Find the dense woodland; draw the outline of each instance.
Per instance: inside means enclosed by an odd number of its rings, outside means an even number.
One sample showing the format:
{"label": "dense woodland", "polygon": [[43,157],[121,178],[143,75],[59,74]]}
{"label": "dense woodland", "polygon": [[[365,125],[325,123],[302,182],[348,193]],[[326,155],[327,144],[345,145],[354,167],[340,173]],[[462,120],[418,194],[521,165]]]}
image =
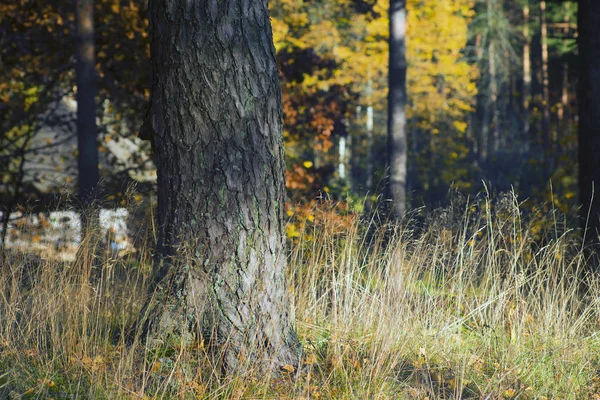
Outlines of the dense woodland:
{"label": "dense woodland", "polygon": [[[450,188],[472,196],[487,186],[497,193],[514,189],[530,208],[552,204],[568,214],[577,204],[577,88],[579,73],[577,53],[577,2],[489,0],[408,1],[407,40],[407,188],[409,209],[446,204]],[[322,196],[347,203],[351,211],[366,198],[382,195],[386,180],[388,32],[387,1],[333,1],[303,2],[280,0],[270,2],[274,39],[283,88],[284,134],[290,208],[302,215],[307,204]],[[4,205],[42,198],[48,200],[47,192],[75,184],[67,171],[51,175],[54,187],[39,193],[33,181],[45,178],[43,170],[25,174],[20,168],[21,161],[37,151],[65,151],[64,158],[73,157],[73,150],[60,147],[61,138],[49,138],[44,146],[30,147],[31,137],[46,124],[74,124],[68,120],[41,119],[61,95],[75,98],[75,16],[70,2],[13,1],[1,5],[2,49],[2,192]],[[95,111],[98,122],[100,152],[108,151],[101,143],[123,136],[137,136],[150,94],[151,72],[146,2],[94,1],[94,49],[98,104]],[[145,143],[139,156],[132,155],[140,168],[148,168],[149,143]],[[109,182],[115,169],[103,168],[102,179],[114,195],[122,188]],[[116,182],[133,175],[134,161]],[[59,163],[45,168],[61,170]]]}
{"label": "dense woodland", "polygon": [[[0,3],[0,293],[0,320],[8,321],[0,330],[0,398],[185,398],[503,398],[507,399],[600,398],[600,279],[597,275],[600,204],[594,184],[600,180],[600,5],[594,1],[524,0],[244,0],[10,0]],[[52,243],[48,252],[41,244],[49,210],[74,209],[81,215],[81,237],[67,262],[65,243]],[[110,233],[102,232],[98,209],[127,207],[132,247],[128,252],[113,251]],[[10,246],[18,231],[32,246]],[[35,226],[26,225],[24,215],[35,215]]]}

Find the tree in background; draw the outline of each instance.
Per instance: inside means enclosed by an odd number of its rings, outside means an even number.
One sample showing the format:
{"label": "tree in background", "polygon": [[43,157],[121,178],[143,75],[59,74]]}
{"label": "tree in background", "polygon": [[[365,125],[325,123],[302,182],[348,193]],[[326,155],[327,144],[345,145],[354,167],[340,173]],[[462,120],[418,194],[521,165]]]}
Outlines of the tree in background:
{"label": "tree in background", "polygon": [[[388,83],[389,0],[349,2],[344,0],[321,2],[303,2],[280,0],[271,2],[276,44],[284,82],[285,135],[288,166],[288,187],[294,203],[303,197],[312,197],[320,191],[328,190],[329,197],[347,199],[349,194],[380,193],[387,160],[377,156],[387,151],[386,126]],[[407,70],[407,136],[409,147],[409,184],[412,200],[419,205],[424,200],[444,198],[450,183],[464,189],[470,189],[469,156],[467,121],[476,91],[477,66],[469,64],[463,52],[467,43],[469,22],[473,16],[473,0],[410,0],[406,2],[409,32],[415,32],[407,42],[407,61],[413,67]],[[335,169],[329,167],[337,161],[339,137],[348,134],[352,179],[349,186],[338,186]],[[306,160],[310,168],[302,166]]]}
{"label": "tree in background", "polygon": [[243,369],[248,362],[266,372],[298,364],[298,342],[293,328],[285,282],[285,168],[282,140],[282,99],[267,1],[230,1],[226,6],[215,0],[169,2],[154,0],[149,5],[152,59],[154,78],[149,110],[141,132],[153,139],[158,173],[158,234],[157,253],[162,260],[156,278],[161,298],[149,312],[149,328],[164,337],[170,334],[185,339],[190,331],[216,339],[215,347],[228,371]]}
{"label": "tree in background", "polygon": [[84,208],[90,205],[97,194],[97,188],[99,180],[99,163],[96,118],[96,87],[97,83],[96,72],[94,28],[94,9],[93,0],[77,0],[76,7],[76,54],[77,114],[78,164],[79,200]]}
{"label": "tree in background", "polygon": [[[4,206],[18,192],[18,203],[31,202],[38,210],[52,204],[53,195],[65,188],[76,190],[77,174],[77,153],[70,144],[77,144],[76,111],[61,112],[63,104],[75,104],[77,77],[77,24],[74,3],[68,0],[49,2],[41,0],[1,2],[0,7],[0,42],[0,130],[0,161],[4,167],[0,171],[0,198]],[[88,44],[95,46],[95,59],[92,64],[97,98],[94,115],[88,113],[87,123],[101,122],[96,128],[100,141],[89,140],[98,147],[101,167],[100,174],[103,184],[116,199],[107,203],[118,203],[122,198],[114,196],[125,182],[133,182],[140,171],[148,168],[149,145],[135,137],[143,116],[143,107],[149,95],[150,71],[147,67],[149,50],[146,11],[140,2],[132,1],[124,3],[117,0],[95,0],[93,4],[93,22],[97,32]],[[123,165],[109,154],[109,148],[122,139],[136,142],[136,150],[129,155],[129,164]],[[22,183],[17,184],[19,159],[25,159]],[[23,146],[25,138],[29,138],[27,146]],[[99,163],[88,162],[91,168]],[[115,173],[116,168],[123,172]]]}
{"label": "tree in background", "polygon": [[583,205],[581,211],[582,226],[586,229],[586,239],[597,244],[600,231],[600,173],[600,25],[600,2],[593,0],[580,0],[578,17],[579,33],[580,68],[579,75],[580,82],[579,95],[579,189],[580,201]]}
{"label": "tree in background", "polygon": [[407,125],[406,108],[407,104],[406,83],[406,33],[407,21],[405,0],[390,0],[389,13],[390,32],[389,37],[389,70],[388,75],[389,79],[388,106],[388,164],[389,168],[388,195],[391,202],[391,209],[394,216],[401,219],[404,215],[406,206],[407,147],[407,138],[406,131]]}
{"label": "tree in background", "polygon": [[[67,123],[61,116],[52,112],[52,106],[60,97],[59,92],[68,92],[68,88],[62,87],[61,83],[72,71],[70,60],[74,51],[72,46],[70,31],[61,16],[65,10],[59,6],[54,8],[45,2],[1,2],[0,7],[0,198],[2,216],[2,245],[5,241],[11,213],[26,199],[33,200],[39,199],[39,194],[32,190],[32,179],[36,179],[40,171],[31,171],[27,169],[26,163],[31,153],[32,140],[39,132],[43,125],[57,125]],[[52,146],[45,144],[40,151],[52,151]],[[47,20],[40,20],[41,15],[47,16]]]}
{"label": "tree in background", "polygon": [[[469,59],[466,49],[469,44],[469,25],[474,15],[474,0],[461,0],[425,1],[409,0],[407,4],[408,14],[408,24],[407,59],[409,66],[407,73],[409,150],[409,185],[412,202],[416,207],[425,204],[435,205],[446,199],[450,187],[465,191],[475,190],[476,173],[473,163],[473,142],[475,133],[469,124],[470,113],[474,110],[475,98],[479,89],[476,83],[480,68]],[[427,32],[426,36],[419,32]]]}
{"label": "tree in background", "polygon": [[[511,0],[407,0],[408,38],[406,45],[407,85],[408,204],[435,206],[446,201],[449,187],[473,194],[482,189],[482,180],[499,192],[513,188],[532,205],[552,199],[552,204],[567,213],[577,201],[576,148],[576,97],[575,2],[547,0],[544,17],[539,1]],[[324,198],[344,202],[349,212],[361,212],[362,198],[373,200],[383,192],[383,179],[387,173],[384,153],[387,147],[388,38],[389,32],[388,0],[332,0],[313,2],[275,0],[270,2],[278,61],[281,68],[284,110],[284,136],[287,167],[288,213],[310,217],[309,209]],[[40,147],[32,140],[25,146],[29,132],[37,138],[39,125],[32,124],[61,96],[74,97],[74,46],[75,16],[71,1],[11,0],[0,4],[1,57],[0,104],[2,165],[0,188],[3,206],[7,208],[14,193],[42,209],[49,197],[36,191],[44,175],[24,163],[25,174],[19,174],[20,161],[44,153],[61,153],[60,158],[77,159],[74,149],[61,149],[58,138]],[[104,164],[108,146],[122,139],[133,140],[143,118],[143,105],[149,96],[150,70],[147,66],[149,43],[145,1],[95,0],[94,10],[97,82],[97,115],[102,182],[120,184],[138,165],[148,165],[148,142],[132,153],[125,175],[114,175]],[[61,165],[49,166],[57,179],[46,179],[43,185],[53,189],[76,186]],[[543,149],[543,133],[550,110],[550,149]],[[552,174],[552,192],[548,184],[548,175],[540,160],[547,160]],[[73,123],[55,118],[58,125]],[[543,19],[548,33],[543,41]],[[542,70],[546,58],[547,74]],[[15,185],[25,188],[14,192]]]}

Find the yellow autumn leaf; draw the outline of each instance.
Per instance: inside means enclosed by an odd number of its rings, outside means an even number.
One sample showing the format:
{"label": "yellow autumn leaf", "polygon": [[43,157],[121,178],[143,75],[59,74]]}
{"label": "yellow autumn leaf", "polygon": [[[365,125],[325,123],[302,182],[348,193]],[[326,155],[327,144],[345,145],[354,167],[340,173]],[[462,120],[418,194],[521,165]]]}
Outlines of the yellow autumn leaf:
{"label": "yellow autumn leaf", "polygon": [[161,365],[161,363],[157,361],[152,364],[151,371],[152,373],[156,372],[160,369]]}
{"label": "yellow autumn leaf", "polygon": [[308,355],[304,361],[304,364],[307,365],[312,365],[317,363],[317,357],[315,353]]}
{"label": "yellow autumn leaf", "polygon": [[295,367],[291,365],[287,364],[283,366],[282,365],[281,369],[286,372],[289,373],[293,373],[295,371]]}

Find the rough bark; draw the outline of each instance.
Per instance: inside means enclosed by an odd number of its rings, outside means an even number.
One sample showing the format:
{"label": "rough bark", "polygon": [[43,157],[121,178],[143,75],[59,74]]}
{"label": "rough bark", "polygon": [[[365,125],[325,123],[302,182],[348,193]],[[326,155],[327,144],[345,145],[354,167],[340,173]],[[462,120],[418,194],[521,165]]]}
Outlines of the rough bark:
{"label": "rough bark", "polygon": [[388,196],[391,201],[391,211],[395,217],[400,218],[404,216],[406,204],[407,147],[406,126],[406,107],[407,103],[406,80],[406,0],[391,0],[389,11],[390,28],[389,47],[389,83],[388,106],[388,161],[389,171]]}
{"label": "rough bark", "polygon": [[284,226],[285,193],[281,91],[266,0],[247,1],[243,0],[151,0],[149,6],[152,61],[154,80],[149,111],[142,130],[154,140],[158,177],[158,216],[159,230],[157,252],[162,262],[157,272],[158,307],[148,309],[150,331],[165,335],[173,332],[185,335],[189,332],[211,338],[226,371],[243,370],[250,365],[264,371],[298,363],[299,344],[293,328],[285,278],[286,260]]}
{"label": "rough bark", "polygon": [[600,27],[600,2],[596,0],[579,0],[578,22],[579,30],[578,41],[580,57],[579,78],[579,186],[580,195],[582,227],[587,227],[586,237],[588,241],[598,243],[598,233],[600,229],[600,200],[599,195],[600,173]]}
{"label": "rough bark", "polygon": [[96,106],[95,102],[96,90],[96,81],[93,11],[93,0],[76,0],[76,50],[77,54],[76,69],[76,78],[77,92],[76,96],[77,108],[78,164],[79,200],[84,209],[92,202],[96,194],[99,177],[96,116]]}

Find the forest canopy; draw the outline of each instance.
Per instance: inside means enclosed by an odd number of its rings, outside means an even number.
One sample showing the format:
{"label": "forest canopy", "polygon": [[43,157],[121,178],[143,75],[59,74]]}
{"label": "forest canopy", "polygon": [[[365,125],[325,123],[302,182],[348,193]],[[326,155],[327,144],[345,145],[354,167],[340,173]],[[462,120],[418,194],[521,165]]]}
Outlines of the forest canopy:
{"label": "forest canopy", "polygon": [[[577,84],[576,3],[510,0],[408,0],[407,5],[407,79],[408,201],[412,207],[444,204],[450,188],[473,194],[481,190],[484,183],[499,192],[514,189],[522,199],[532,199],[532,206],[549,200],[566,213],[577,204],[576,169],[577,128],[576,91]],[[388,1],[338,0],[311,2],[278,0],[270,2],[274,40],[282,78],[288,189],[292,208],[323,195],[352,203],[383,192],[386,171],[385,154],[386,140],[388,21]],[[17,185],[25,187],[18,199],[47,198],[47,193],[76,182],[73,150],[54,134],[41,132],[50,124],[53,132],[72,132],[70,114],[40,120],[61,99],[74,97],[74,13],[69,2],[30,1],[9,1],[0,5],[2,36],[2,78],[0,88],[2,136],[2,193],[6,199]],[[100,146],[103,181],[145,180],[151,171],[149,143],[137,139],[151,87],[147,9],[144,1],[99,0],[94,2],[95,44],[99,108]],[[120,137],[134,144],[135,153],[116,158],[108,153]],[[40,148],[58,149],[60,158],[42,157],[43,168],[38,168]],[[18,174],[21,159],[36,160],[25,164],[26,173]],[[552,197],[547,182],[552,179]]]}

